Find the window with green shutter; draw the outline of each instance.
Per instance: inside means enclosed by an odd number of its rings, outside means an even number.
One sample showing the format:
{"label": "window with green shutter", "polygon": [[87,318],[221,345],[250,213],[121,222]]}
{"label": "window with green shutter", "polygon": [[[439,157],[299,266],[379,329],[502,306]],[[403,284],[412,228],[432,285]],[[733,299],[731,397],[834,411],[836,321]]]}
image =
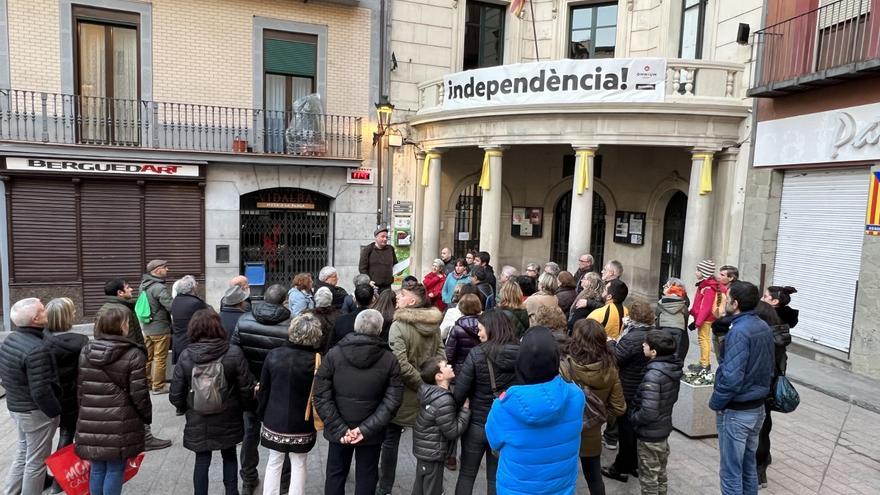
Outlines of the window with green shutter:
{"label": "window with green shutter", "polygon": [[312,43],[306,42],[267,38],[264,44],[264,70],[269,73],[307,77],[316,77],[317,47],[316,41]]}
{"label": "window with green shutter", "polygon": [[264,80],[265,142],[266,149],[271,152],[281,152],[284,148],[284,133],[291,120],[296,118],[293,114],[293,103],[298,99],[316,91],[317,61],[317,50],[318,36],[269,30],[264,32],[263,82]]}

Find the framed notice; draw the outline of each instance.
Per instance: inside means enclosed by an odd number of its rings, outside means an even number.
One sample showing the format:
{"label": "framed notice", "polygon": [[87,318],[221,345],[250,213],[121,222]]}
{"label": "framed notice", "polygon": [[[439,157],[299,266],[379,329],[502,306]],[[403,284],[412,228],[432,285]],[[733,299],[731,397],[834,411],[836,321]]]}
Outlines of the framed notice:
{"label": "framed notice", "polygon": [[617,211],[615,214],[614,233],[614,242],[625,244],[642,246],[644,243],[644,236],[646,213],[642,212]]}
{"label": "framed notice", "polygon": [[535,207],[519,207],[515,206],[512,211],[511,224],[511,235],[517,237],[540,238],[543,233],[543,208]]}

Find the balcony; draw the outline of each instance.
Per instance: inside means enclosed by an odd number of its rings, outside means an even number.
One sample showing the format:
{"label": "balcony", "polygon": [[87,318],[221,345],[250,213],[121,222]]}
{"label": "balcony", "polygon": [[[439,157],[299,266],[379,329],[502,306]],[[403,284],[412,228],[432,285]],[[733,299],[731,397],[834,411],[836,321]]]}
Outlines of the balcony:
{"label": "balcony", "polygon": [[753,86],[748,92],[749,96],[772,97],[806,91],[816,87],[833,85],[880,69],[880,0],[839,0],[765,28],[754,33],[758,65]]}
{"label": "balcony", "polygon": [[39,143],[39,144],[124,150],[189,152],[197,159],[244,159],[256,163],[280,163],[295,157],[316,165],[327,159],[361,160],[362,118],[358,117],[302,112],[276,112],[257,109],[195,104],[120,99],[19,90],[0,90],[0,141],[15,144]]}

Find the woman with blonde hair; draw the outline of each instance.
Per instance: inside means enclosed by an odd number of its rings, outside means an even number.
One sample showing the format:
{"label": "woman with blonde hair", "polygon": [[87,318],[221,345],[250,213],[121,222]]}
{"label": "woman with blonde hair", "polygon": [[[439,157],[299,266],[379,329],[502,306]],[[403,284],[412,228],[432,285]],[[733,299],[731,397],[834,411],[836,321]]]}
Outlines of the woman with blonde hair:
{"label": "woman with blonde hair", "polygon": [[512,280],[508,280],[502,287],[500,291],[500,297],[498,307],[510,321],[514,328],[517,339],[521,338],[522,336],[529,327],[529,315],[522,300],[523,294],[519,284]]}
{"label": "woman with blonde hair", "polygon": [[558,299],[556,295],[559,285],[557,278],[551,274],[547,273],[542,273],[538,279],[538,292],[531,296],[527,299],[525,305],[530,319],[530,323],[534,326],[534,316],[540,306],[558,307]]}
{"label": "woman with blonde hair", "polygon": [[605,285],[600,275],[594,272],[587,272],[581,280],[581,285],[583,288],[572,304],[569,313],[568,329],[571,330],[577,321],[587,318],[592,311],[603,306],[604,302],[602,295]]}

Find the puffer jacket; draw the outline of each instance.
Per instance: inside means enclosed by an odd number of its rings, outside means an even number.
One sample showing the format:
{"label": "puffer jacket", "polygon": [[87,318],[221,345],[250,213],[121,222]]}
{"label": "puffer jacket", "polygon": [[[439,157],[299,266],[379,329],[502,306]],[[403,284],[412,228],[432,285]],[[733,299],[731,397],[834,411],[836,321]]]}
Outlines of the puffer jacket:
{"label": "puffer jacket", "polygon": [[[587,364],[580,364],[567,355],[560,362],[560,374],[566,379],[575,383],[582,388],[587,387],[604,402],[608,417],[616,417],[626,413],[626,406],[617,369],[603,367],[601,362],[595,362]],[[602,424],[581,431],[580,457],[593,457],[601,454],[601,436]]]}
{"label": "puffer jacket", "polygon": [[325,425],[324,436],[329,442],[338,443],[348,429],[359,427],[364,437],[362,445],[376,445],[383,442],[385,429],[394,417],[402,401],[404,387],[401,380],[399,364],[387,345],[380,338],[357,333],[347,335],[335,346],[328,351],[315,378],[315,405]]}
{"label": "puffer jacket", "polygon": [[183,351],[189,344],[189,338],[187,334],[188,325],[191,319],[196,312],[202,309],[208,308],[207,304],[197,296],[192,294],[178,294],[172,303],[171,313],[172,319],[172,363],[176,363]]}
{"label": "puffer jacket", "polygon": [[12,332],[7,336],[0,347],[0,381],[7,392],[6,403],[8,410],[14,412],[26,412],[39,409],[50,418],[60,415],[62,411],[60,400],[61,392],[56,365],[51,353],[45,348],[43,338],[43,329],[34,327],[14,327]]}
{"label": "puffer jacket", "polygon": [[694,318],[695,327],[699,327],[705,322],[712,322],[716,319],[713,313],[713,309],[718,301],[718,297],[719,293],[726,293],[726,288],[722,286],[713,278],[708,278],[700,281],[697,287],[697,292],[690,313]]}
{"label": "puffer jacket", "polygon": [[672,430],[672,413],[673,407],[678,398],[680,382],[682,375],[682,363],[674,354],[654,358],[648,363],[644,378],[638,389],[629,414],[629,418],[638,439],[648,442],[658,442],[667,438]]}
{"label": "puffer jacket", "polygon": [[73,430],[76,424],[79,408],[77,397],[77,380],[79,368],[79,359],[82,349],[90,341],[87,336],[70,332],[54,333],[48,330],[43,330],[44,344],[54,358],[58,374],[61,393],[60,398],[61,410],[61,425]]}
{"label": "puffer jacket", "polygon": [[282,306],[263,302],[255,302],[252,307],[252,311],[247,313],[240,318],[230,340],[231,344],[241,347],[249,365],[251,373],[256,377],[261,376],[263,362],[270,351],[285,344],[289,339],[288,328],[292,313]]}
{"label": "puffer jacket", "polygon": [[625,333],[614,346],[619,372],[620,379],[624,395],[628,405],[634,399],[639,386],[644,376],[646,366],[649,360],[644,354],[642,345],[648,332],[654,328],[647,326],[639,326],[631,325],[625,329]]}
{"label": "puffer jacket", "polygon": [[689,317],[687,304],[684,298],[673,296],[664,296],[657,305],[656,310],[657,321],[655,325],[659,328],[674,328],[684,331],[686,328]]}
{"label": "puffer jacket", "polygon": [[341,310],[348,295],[347,291],[342,287],[331,285],[316,279],[314,283],[314,290],[316,293],[319,288],[326,287],[331,291],[332,297],[331,307],[338,310]]}
{"label": "puffer jacket", "polygon": [[566,381],[560,376],[556,376],[553,380],[537,384],[512,386],[493,405],[486,424],[486,436],[491,448],[501,453],[496,476],[498,494],[535,495],[571,495],[575,494],[579,468],[578,454],[580,443],[585,397],[581,389],[574,384]]}
{"label": "puffer jacket", "polygon": [[[495,397],[491,384],[487,359],[487,344],[484,343],[472,349],[456,377],[456,383],[453,394],[459,407],[463,405],[466,399],[470,399],[471,422],[480,425],[484,425]],[[492,360],[498,395],[518,382],[515,371],[519,348],[518,344],[504,344]]]}
{"label": "puffer jacket", "polygon": [[470,411],[466,407],[457,412],[455,400],[449,390],[436,385],[422,384],[419,393],[419,401],[421,406],[413,433],[413,453],[417,459],[428,462],[438,462],[446,459],[450,445],[463,433],[467,426],[470,416]]}
{"label": "puffer jacket", "polygon": [[775,307],[776,313],[780,317],[781,321],[789,326],[789,328],[794,328],[798,324],[799,318],[799,310],[789,307],[791,306],[779,306]]}
{"label": "puffer jacket", "polygon": [[126,337],[111,335],[95,339],[87,344],[82,350],[79,361],[78,396],[80,406],[75,435],[75,451],[82,459],[107,461],[127,459],[144,451],[145,425],[152,423],[152,407],[145,376],[145,353]]}
{"label": "puffer jacket", "polygon": [[159,278],[148,273],[143,276],[139,289],[141,292],[146,290],[151,310],[151,317],[150,322],[144,323],[141,327],[144,335],[151,335],[151,336],[168,334],[171,330],[171,318],[170,314],[172,305],[172,300],[171,295],[165,284],[165,279]]}
{"label": "puffer jacket", "polygon": [[96,320],[102,316],[108,309],[119,309],[128,315],[129,330],[126,337],[139,346],[144,347],[145,343],[143,333],[141,329],[141,324],[134,312],[134,307],[135,301],[130,299],[124,299],[117,296],[106,296],[105,302],[98,311],[95,316]]}
{"label": "puffer jacket", "polygon": [[733,316],[731,328],[725,339],[725,355],[715,374],[715,387],[708,406],[713,410],[718,411],[725,409],[750,409],[761,406],[770,392],[775,362],[774,337],[771,328],[752,311],[747,311]]}
{"label": "puffer jacket", "polygon": [[529,321],[529,315],[527,310],[523,308],[501,308],[501,309],[511,322],[514,327],[516,337],[519,339],[523,336],[530,326]]}
{"label": "puffer jacket", "polygon": [[785,324],[770,327],[773,332],[775,364],[773,377],[774,379],[780,375],[784,375],[787,368],[787,356],[786,347],[792,342],[789,325]]}
{"label": "puffer jacket", "polygon": [[[169,397],[170,402],[175,406],[178,412],[185,412],[186,416],[183,439],[184,447],[194,452],[206,452],[233,447],[242,441],[244,433],[243,418],[243,411],[254,407],[254,388],[256,383],[248,368],[244,354],[238,346],[229,345],[225,339],[206,339],[189,345],[183,352],[174,368]],[[227,385],[225,393],[225,409],[218,414],[204,415],[191,410],[190,398],[192,371],[195,365],[220,359]]]}
{"label": "puffer jacket", "polygon": [[462,316],[456,323],[446,340],[445,349],[447,363],[451,365],[457,376],[467,356],[473,348],[480,344],[478,322],[477,316]]}
{"label": "puffer jacket", "polygon": [[389,334],[389,344],[400,365],[401,376],[405,386],[402,404],[393,422],[400,426],[414,426],[419,409],[418,391],[422,383],[420,368],[427,360],[435,357],[442,360],[446,360],[445,351],[440,336],[439,326],[443,315],[434,307],[428,308],[404,308],[397,310]]}
{"label": "puffer jacket", "polygon": [[278,451],[302,453],[310,451],[314,444],[315,436],[311,434],[310,441],[302,443],[303,435],[316,433],[311,413],[306,421],[307,407],[315,374],[316,349],[297,345],[289,342],[283,346],[272,350],[268,355],[262,370],[256,415],[266,428],[281,435],[300,435],[299,442],[275,442],[263,437],[260,442],[265,446]]}

